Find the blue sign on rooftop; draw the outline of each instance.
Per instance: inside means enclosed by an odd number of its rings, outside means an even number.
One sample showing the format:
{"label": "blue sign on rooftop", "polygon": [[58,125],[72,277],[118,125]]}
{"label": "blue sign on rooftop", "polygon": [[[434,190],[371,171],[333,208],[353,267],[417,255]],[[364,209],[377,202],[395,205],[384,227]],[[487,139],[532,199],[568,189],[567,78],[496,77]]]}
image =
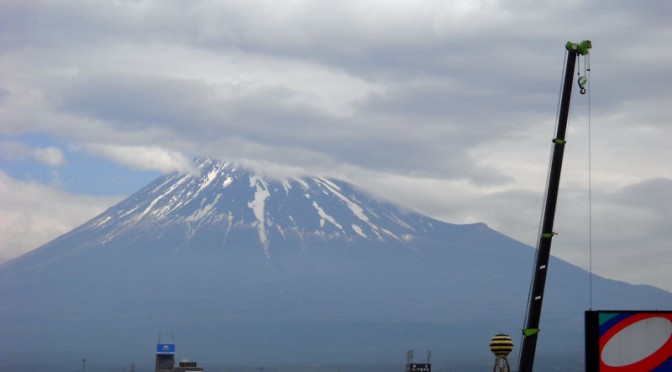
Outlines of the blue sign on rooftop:
{"label": "blue sign on rooftop", "polygon": [[157,344],[157,354],[175,354],[175,344]]}

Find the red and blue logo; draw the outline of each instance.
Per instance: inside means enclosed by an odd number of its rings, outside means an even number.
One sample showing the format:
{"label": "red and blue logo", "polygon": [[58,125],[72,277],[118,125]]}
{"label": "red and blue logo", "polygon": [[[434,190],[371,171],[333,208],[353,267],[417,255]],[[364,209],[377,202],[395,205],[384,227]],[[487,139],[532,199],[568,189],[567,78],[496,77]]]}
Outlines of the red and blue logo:
{"label": "red and blue logo", "polygon": [[668,312],[601,312],[599,316],[599,339],[600,371],[613,372],[651,371],[655,372],[672,371],[672,313]]}

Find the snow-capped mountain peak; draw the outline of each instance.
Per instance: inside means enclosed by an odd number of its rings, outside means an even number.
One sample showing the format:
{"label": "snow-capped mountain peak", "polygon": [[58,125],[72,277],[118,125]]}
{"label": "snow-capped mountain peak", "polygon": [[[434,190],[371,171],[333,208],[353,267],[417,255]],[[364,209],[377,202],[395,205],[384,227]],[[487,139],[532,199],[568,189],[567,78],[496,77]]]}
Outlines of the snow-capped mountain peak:
{"label": "snow-capped mountain peak", "polygon": [[271,178],[238,164],[206,158],[198,158],[195,163],[200,174],[179,173],[163,176],[85,225],[98,227],[100,241],[107,242],[118,237],[141,231],[146,239],[161,239],[169,234],[172,239],[185,240],[185,245],[203,229],[220,231],[221,242],[242,231],[254,230],[268,260],[272,259],[268,244],[290,240],[309,241],[313,240],[337,239],[349,241],[363,239],[381,242],[406,240],[417,232],[432,230],[432,220],[417,214],[405,211],[388,203],[378,201],[347,183],[322,177]]}

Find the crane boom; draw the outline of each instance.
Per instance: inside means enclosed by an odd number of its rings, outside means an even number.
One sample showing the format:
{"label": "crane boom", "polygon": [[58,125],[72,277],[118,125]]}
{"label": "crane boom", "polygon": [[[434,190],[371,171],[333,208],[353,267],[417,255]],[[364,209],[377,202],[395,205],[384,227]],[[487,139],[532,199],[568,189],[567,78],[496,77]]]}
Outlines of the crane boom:
{"label": "crane boom", "polygon": [[519,363],[519,372],[532,372],[539,329],[540,319],[552,238],[554,234],[553,228],[564,150],[566,132],[572,88],[574,70],[578,56],[587,54],[592,45],[588,39],[579,43],[567,42],[566,47],[568,54],[565,69],[556,136],[553,140],[553,151],[543,214],[542,227],[538,241],[535,267],[530,296],[528,300],[528,308]]}

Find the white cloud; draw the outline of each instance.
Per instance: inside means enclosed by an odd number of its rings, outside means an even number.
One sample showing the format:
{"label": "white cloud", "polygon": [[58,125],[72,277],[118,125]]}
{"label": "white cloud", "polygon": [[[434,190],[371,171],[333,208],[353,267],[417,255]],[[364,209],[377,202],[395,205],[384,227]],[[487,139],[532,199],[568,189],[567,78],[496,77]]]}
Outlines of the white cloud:
{"label": "white cloud", "polygon": [[33,158],[39,162],[54,167],[59,167],[65,165],[67,162],[66,157],[60,149],[52,146],[48,147],[38,147],[32,148],[28,143],[17,141],[0,141],[0,159],[4,159],[10,161],[24,161]]}
{"label": "white cloud", "polygon": [[116,163],[136,169],[141,170],[155,170],[163,173],[178,172],[185,172],[193,174],[198,174],[198,170],[194,167],[191,159],[178,152],[164,149],[159,147],[151,146],[131,146],[104,144],[87,144],[80,147],[92,154],[103,157]]}
{"label": "white cloud", "polygon": [[93,217],[120,200],[120,197],[102,197],[70,194],[61,190],[36,183],[16,180],[0,170],[0,216],[0,264],[32,250],[69,231]]}
{"label": "white cloud", "polygon": [[65,165],[67,162],[65,156],[61,150],[55,147],[47,147],[43,148],[37,148],[32,151],[36,160],[45,164],[56,167]]}

